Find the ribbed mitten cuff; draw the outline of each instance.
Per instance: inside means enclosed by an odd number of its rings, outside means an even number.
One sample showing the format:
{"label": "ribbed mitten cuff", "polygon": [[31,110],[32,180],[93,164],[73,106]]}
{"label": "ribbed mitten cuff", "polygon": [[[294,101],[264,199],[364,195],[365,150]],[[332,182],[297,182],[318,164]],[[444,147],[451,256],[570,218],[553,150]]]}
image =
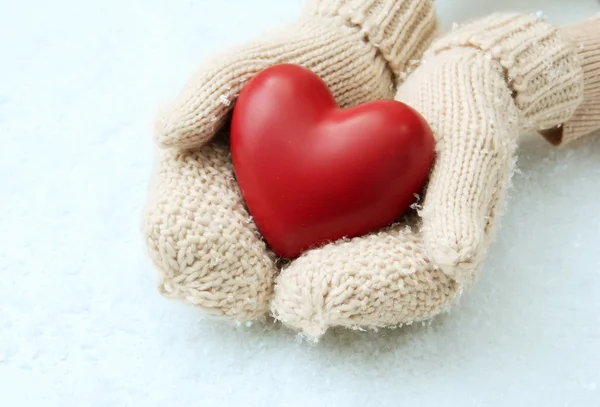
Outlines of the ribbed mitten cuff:
{"label": "ribbed mitten cuff", "polygon": [[576,51],[583,69],[584,82],[583,101],[572,117],[562,126],[554,130],[541,133],[554,145],[563,145],[580,138],[600,129],[600,14],[591,20],[562,28],[564,35],[575,43]]}
{"label": "ribbed mitten cuff", "polygon": [[313,0],[308,2],[307,11],[310,15],[329,17],[341,17],[346,24],[360,27],[368,41],[378,49],[387,61],[393,73],[397,76],[407,70],[412,60],[420,59],[423,54],[435,37],[437,30],[437,19],[432,0]]}
{"label": "ribbed mitten cuff", "polygon": [[504,69],[507,82],[513,92],[515,102],[520,111],[525,129],[543,130],[555,127],[570,119],[583,99],[583,73],[572,43],[564,39],[560,31],[539,17],[521,14],[503,14],[492,16],[464,26],[432,46],[434,52],[458,46],[466,46],[480,49],[501,64]]}

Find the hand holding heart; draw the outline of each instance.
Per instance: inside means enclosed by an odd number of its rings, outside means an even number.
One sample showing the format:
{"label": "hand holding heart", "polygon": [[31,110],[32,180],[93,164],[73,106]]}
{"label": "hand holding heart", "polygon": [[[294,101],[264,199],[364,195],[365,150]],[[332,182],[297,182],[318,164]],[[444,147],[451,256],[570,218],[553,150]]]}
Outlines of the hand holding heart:
{"label": "hand holding heart", "polygon": [[[395,326],[428,318],[444,310],[472,283],[483,260],[512,170],[517,139],[525,123],[540,131],[569,121],[582,101],[583,74],[572,44],[556,29],[534,17],[519,15],[500,15],[474,22],[435,42],[403,85],[394,88],[414,59],[419,58],[434,36],[435,19],[431,2],[419,0],[320,0],[311,2],[304,16],[294,25],[208,63],[191,80],[190,85],[159,119],[158,140],[163,146],[147,210],[145,234],[149,252],[161,275],[160,289],[165,296],[183,299],[211,314],[242,320],[262,318],[268,311],[286,325],[310,335],[320,335],[332,326],[365,327]],[[348,167],[349,154],[334,155],[349,145],[313,136],[311,144],[293,146],[308,149],[294,155],[283,141],[297,142],[298,127],[317,123],[309,119],[311,104],[300,104],[304,119],[290,124],[283,137],[268,140],[278,146],[243,145],[238,136],[235,120],[244,127],[261,124],[260,107],[252,105],[247,117],[234,118],[231,140],[236,168],[235,174],[226,139],[214,136],[225,121],[235,99],[252,78],[269,67],[283,63],[302,65],[322,78],[340,108],[356,113],[364,103],[393,99],[403,102],[426,119],[436,139],[436,157],[419,210],[388,226],[380,227],[395,216],[390,210],[371,233],[358,226],[354,237],[336,241],[308,251],[282,268],[261,235],[245,204],[271,241],[277,241],[280,231],[309,222],[311,217],[341,214],[330,226],[357,226],[361,217],[351,218],[356,209],[334,199],[343,191],[355,200],[363,198],[346,184],[335,182],[336,171],[364,188],[368,188],[366,179],[352,178],[373,168],[370,146],[397,151],[387,137],[361,146],[369,165],[354,162]],[[297,212],[316,189],[322,193],[331,193],[332,206]],[[268,174],[283,167],[306,170],[307,175],[292,173],[294,184],[281,184]],[[560,71],[530,69],[538,58],[560,67]],[[392,159],[378,176],[396,172],[400,178],[406,173]],[[288,163],[297,157],[316,159],[316,168]],[[253,190],[257,182],[251,174],[267,175],[270,186]],[[375,195],[395,190],[392,183],[385,188],[374,188]],[[336,165],[321,160],[324,153],[341,161]],[[282,214],[283,223],[279,226],[269,210]],[[274,196],[279,189],[294,195],[290,198]],[[331,100],[320,112],[333,112]],[[239,167],[249,164],[259,172],[246,171]],[[292,242],[293,249],[304,248],[303,242]],[[295,209],[286,214],[286,204]],[[244,156],[248,150],[259,154]],[[384,205],[374,213],[389,209]],[[353,222],[342,222],[349,215]]]}

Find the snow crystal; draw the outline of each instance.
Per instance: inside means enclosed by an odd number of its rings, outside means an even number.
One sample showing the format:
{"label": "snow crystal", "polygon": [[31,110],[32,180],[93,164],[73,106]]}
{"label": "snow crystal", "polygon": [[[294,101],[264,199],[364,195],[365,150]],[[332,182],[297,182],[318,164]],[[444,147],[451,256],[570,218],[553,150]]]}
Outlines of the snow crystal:
{"label": "snow crystal", "polygon": [[226,95],[220,95],[218,99],[219,99],[219,102],[226,106],[230,106],[231,104],[231,102]]}

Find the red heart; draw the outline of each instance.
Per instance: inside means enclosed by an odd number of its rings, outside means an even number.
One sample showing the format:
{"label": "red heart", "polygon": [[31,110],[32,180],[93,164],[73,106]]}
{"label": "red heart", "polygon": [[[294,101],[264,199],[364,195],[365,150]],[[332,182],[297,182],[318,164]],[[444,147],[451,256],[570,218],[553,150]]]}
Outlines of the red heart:
{"label": "red heart", "polygon": [[345,237],[355,237],[388,225],[404,213],[415,200],[414,194],[422,189],[433,161],[435,142],[430,128],[422,116],[407,105],[393,100],[378,100],[347,109],[340,109],[326,84],[310,70],[296,65],[283,64],[267,68],[253,77],[243,89],[235,105],[231,125],[231,152],[236,177],[249,211],[266,242],[277,255],[287,258],[294,258],[306,250]]}

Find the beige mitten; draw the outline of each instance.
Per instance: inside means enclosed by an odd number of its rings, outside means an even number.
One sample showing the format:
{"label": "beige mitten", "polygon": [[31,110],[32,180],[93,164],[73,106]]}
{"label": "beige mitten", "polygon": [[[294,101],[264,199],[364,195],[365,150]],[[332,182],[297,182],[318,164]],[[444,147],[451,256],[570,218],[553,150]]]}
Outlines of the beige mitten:
{"label": "beige mitten", "polygon": [[181,94],[158,119],[158,141],[164,148],[158,152],[158,165],[152,183],[145,219],[144,232],[150,256],[160,272],[160,290],[166,296],[183,299],[212,314],[243,320],[258,318],[268,311],[277,267],[275,258],[265,245],[245,207],[235,182],[227,144],[223,139],[207,143],[224,123],[237,95],[252,76],[270,65],[281,63],[295,63],[310,68],[324,79],[340,105],[346,107],[377,99],[394,98],[396,81],[415,59],[419,59],[435,35],[436,23],[435,13],[430,0],[316,0],[309,3],[304,15],[294,24],[216,58],[201,67]]}
{"label": "beige mitten", "polygon": [[448,308],[459,295],[472,284],[486,253],[512,174],[518,137],[523,130],[565,129],[565,136],[572,134],[582,135],[600,127],[598,88],[600,84],[599,65],[598,21],[570,27],[562,32],[541,19],[527,15],[510,14],[493,16],[466,25],[434,43],[414,72],[395,96],[420,111],[431,125],[437,139],[437,156],[418,216],[413,215],[386,230],[350,240],[337,242],[304,254],[281,272],[278,278],[272,305],[273,314],[286,325],[310,335],[318,336],[333,326],[371,328],[401,325],[428,318]]}

